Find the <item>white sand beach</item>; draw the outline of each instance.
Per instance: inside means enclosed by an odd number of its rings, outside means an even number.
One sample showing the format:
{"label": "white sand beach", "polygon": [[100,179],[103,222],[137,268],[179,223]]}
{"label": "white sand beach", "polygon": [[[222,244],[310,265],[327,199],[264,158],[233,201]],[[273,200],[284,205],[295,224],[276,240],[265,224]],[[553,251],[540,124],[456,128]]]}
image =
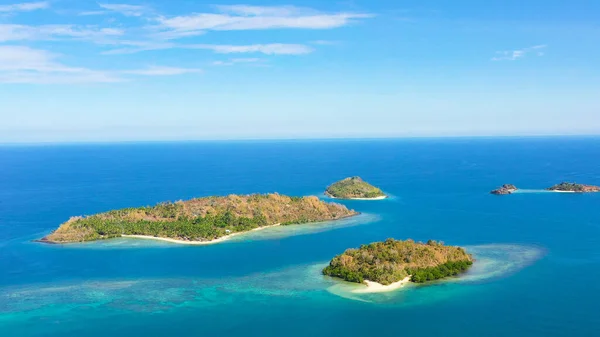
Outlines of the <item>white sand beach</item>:
{"label": "white sand beach", "polygon": [[383,285],[379,283],[365,280],[366,286],[362,288],[353,290],[352,293],[377,293],[388,292],[396,290],[401,288],[410,283],[411,276],[410,275],[400,281],[396,282],[389,285]]}
{"label": "white sand beach", "polygon": [[333,199],[346,200],[364,200],[368,201],[375,200],[381,200],[386,199],[389,197],[387,196],[383,196],[372,198],[337,198],[327,194],[325,195]]}
{"label": "white sand beach", "polygon": [[583,193],[585,192],[567,191],[554,190],[540,189],[520,189],[512,193],[515,193],[513,194],[533,193]]}
{"label": "white sand beach", "polygon": [[207,245],[214,244],[226,241],[230,239],[235,236],[241,235],[247,233],[262,230],[273,227],[280,226],[280,224],[273,224],[275,225],[265,226],[253,229],[249,231],[233,233],[210,241],[195,241],[181,240],[170,238],[158,237],[143,235],[120,235],[124,238],[141,239],[155,240],[167,242],[172,243],[188,245]]}
{"label": "white sand beach", "polygon": [[369,198],[352,198],[348,200],[368,200],[366,201],[373,200],[381,200],[389,198],[386,196],[379,196],[381,197]]}

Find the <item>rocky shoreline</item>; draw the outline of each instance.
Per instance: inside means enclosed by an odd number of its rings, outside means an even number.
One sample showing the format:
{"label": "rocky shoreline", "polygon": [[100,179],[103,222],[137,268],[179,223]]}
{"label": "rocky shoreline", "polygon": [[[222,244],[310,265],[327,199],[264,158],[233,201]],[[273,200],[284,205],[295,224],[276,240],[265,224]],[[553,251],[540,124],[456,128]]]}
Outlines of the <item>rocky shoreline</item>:
{"label": "rocky shoreline", "polygon": [[515,185],[509,184],[505,184],[499,188],[491,191],[490,193],[496,195],[506,195],[511,194],[517,191],[518,189]]}

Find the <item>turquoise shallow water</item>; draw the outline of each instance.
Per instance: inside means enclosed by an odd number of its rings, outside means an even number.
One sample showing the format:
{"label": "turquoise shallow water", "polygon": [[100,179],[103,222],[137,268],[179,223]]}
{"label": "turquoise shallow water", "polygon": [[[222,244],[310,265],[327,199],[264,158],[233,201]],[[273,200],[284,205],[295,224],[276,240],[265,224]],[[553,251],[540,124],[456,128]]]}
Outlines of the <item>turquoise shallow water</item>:
{"label": "turquoise shallow water", "polygon": [[[348,336],[418,334],[453,336],[599,336],[600,264],[600,194],[522,193],[499,197],[487,193],[505,182],[536,191],[564,180],[600,185],[600,138],[531,138],[527,139],[488,139],[194,143],[0,147],[0,336],[163,336],[167,335],[198,336]],[[339,222],[286,228],[276,227],[242,236],[220,245],[191,247],[144,240],[118,240],[67,246],[44,245],[31,242],[73,215],[89,214],[110,209],[215,194],[271,192],[299,195],[319,194],[329,182],[351,175],[360,175],[394,196],[383,201],[341,201],[363,215]],[[412,286],[390,294],[352,294],[353,286],[321,276],[319,272],[331,257],[347,248],[389,237],[420,240],[434,239],[466,247],[478,260],[466,276],[426,286]]]}

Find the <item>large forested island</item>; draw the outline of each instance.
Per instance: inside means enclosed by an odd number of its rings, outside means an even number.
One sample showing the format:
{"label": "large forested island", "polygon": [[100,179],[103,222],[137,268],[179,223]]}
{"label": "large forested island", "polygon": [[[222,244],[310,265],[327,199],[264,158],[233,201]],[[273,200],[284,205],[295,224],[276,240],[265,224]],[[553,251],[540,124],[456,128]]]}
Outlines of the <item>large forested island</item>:
{"label": "large forested island", "polygon": [[66,243],[92,241],[127,236],[140,236],[171,239],[183,242],[208,242],[234,234],[274,225],[284,225],[335,220],[359,214],[339,204],[323,202],[316,197],[291,197],[277,194],[232,195],[224,197],[206,197],[183,201],[162,203],[155,206],[121,209],[84,217],[74,217],[64,223],[55,231],[40,241],[51,243]]}
{"label": "large forested island", "polygon": [[366,182],[359,177],[349,177],[335,183],[327,187],[325,194],[331,197],[341,199],[382,199],[387,197],[382,191],[382,190]]}
{"label": "large forested island", "polygon": [[391,239],[385,241],[363,245],[357,249],[350,249],[332,259],[329,265],[323,270],[323,274],[330,276],[337,277],[350,282],[360,283],[367,282],[374,282],[384,285],[389,285],[406,279],[416,283],[422,283],[460,274],[468,269],[473,264],[473,257],[460,247],[447,246],[442,243],[431,240],[426,243],[417,243],[412,240],[400,241]]}
{"label": "large forested island", "polygon": [[600,192],[600,187],[598,186],[580,184],[574,183],[563,182],[553,186],[546,190],[560,192],[574,192],[581,193],[596,192]]}

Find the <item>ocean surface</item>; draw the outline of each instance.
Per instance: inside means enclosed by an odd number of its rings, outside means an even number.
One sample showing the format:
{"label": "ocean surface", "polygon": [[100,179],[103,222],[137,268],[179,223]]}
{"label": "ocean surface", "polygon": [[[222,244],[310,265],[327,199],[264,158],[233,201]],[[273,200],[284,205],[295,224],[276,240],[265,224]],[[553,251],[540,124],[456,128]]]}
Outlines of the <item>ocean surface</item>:
{"label": "ocean surface", "polygon": [[[442,139],[217,142],[0,146],[0,336],[104,336],[436,336],[600,336],[600,194],[545,193],[539,190],[565,180],[600,185],[600,138],[562,138]],[[32,243],[72,216],[91,214],[114,209],[212,195],[278,192],[291,195],[321,195],[327,184],[357,174],[393,196],[383,201],[341,201],[362,214],[358,217],[331,223],[268,229],[211,246],[184,246],[145,240],[123,239],[63,246]],[[349,248],[391,237],[398,239],[435,240],[466,247],[478,259],[471,271],[462,278],[383,294],[355,294],[351,285],[321,276],[319,271],[331,258]],[[531,192],[504,196],[489,195],[489,190],[509,182]]]}

